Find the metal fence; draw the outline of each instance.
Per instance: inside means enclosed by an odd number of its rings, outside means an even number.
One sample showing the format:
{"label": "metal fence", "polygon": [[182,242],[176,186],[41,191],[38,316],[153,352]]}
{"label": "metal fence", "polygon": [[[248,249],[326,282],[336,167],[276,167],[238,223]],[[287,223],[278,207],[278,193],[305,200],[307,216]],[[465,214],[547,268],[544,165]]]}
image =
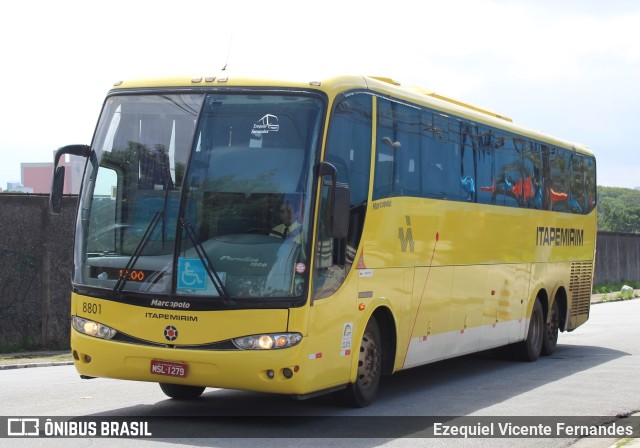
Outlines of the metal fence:
{"label": "metal fence", "polygon": [[640,234],[635,234],[612,232],[598,232],[597,238],[595,271],[594,276],[594,284],[600,284],[610,282],[615,283],[629,281],[640,281]]}

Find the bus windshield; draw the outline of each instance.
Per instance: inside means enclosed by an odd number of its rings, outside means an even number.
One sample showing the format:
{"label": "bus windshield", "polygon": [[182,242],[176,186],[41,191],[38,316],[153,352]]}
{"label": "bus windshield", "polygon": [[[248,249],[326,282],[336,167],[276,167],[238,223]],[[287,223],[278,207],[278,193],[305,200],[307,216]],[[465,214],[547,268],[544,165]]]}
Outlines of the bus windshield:
{"label": "bus windshield", "polygon": [[307,260],[311,205],[308,196],[310,189],[324,103],[317,97],[297,93],[245,92],[239,93],[117,95],[109,97],[103,110],[92,147],[95,152],[88,165],[80,206],[74,279],[76,284],[112,290],[117,293],[127,291],[146,291],[169,295],[235,298],[293,298],[302,296],[308,282]]}

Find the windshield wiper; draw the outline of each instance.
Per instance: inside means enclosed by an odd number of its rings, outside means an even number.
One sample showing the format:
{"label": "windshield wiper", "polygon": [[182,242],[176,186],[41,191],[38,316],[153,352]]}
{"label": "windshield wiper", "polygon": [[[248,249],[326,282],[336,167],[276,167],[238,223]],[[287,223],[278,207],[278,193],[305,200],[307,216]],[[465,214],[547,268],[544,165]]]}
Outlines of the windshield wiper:
{"label": "windshield wiper", "polygon": [[[198,256],[206,270],[208,276],[220,296],[227,300],[229,295],[223,283],[215,269],[201,243],[196,239],[195,234],[189,222],[184,219],[180,219],[181,227],[186,230],[187,235],[191,241]],[[134,268],[152,234],[165,213],[164,211],[158,211],[151,220],[128,262],[113,289],[114,293],[120,294],[125,286],[129,277],[128,273]]]}
{"label": "windshield wiper", "polygon": [[128,279],[129,274],[137,262],[143,250],[160,220],[164,215],[164,211],[157,211],[147,227],[143,236],[137,245],[133,253],[114,287],[113,292],[116,293],[121,293]]}
{"label": "windshield wiper", "polygon": [[165,244],[166,228],[166,218],[168,205],[169,185],[165,182],[164,186],[165,190],[163,203],[163,207],[161,211],[157,211],[147,227],[143,236],[136,247],[124,270],[123,275],[120,276],[113,290],[114,293],[121,293],[128,279],[129,274],[137,262],[144,248],[148,242],[153,232],[162,218],[162,226],[161,233],[163,249]]}
{"label": "windshield wiper", "polygon": [[187,235],[191,241],[195,250],[205,269],[209,278],[216,289],[219,295],[225,299],[229,298],[229,295],[225,287],[202,245],[202,243],[198,241],[192,228],[188,220],[181,218],[180,221],[181,227],[186,230]]}

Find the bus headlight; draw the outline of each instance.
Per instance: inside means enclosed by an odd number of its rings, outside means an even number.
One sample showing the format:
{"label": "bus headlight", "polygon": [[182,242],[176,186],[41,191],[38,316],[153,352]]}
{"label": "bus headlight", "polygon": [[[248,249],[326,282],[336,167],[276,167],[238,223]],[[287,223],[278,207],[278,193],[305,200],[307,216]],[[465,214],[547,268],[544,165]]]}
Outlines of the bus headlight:
{"label": "bus headlight", "polygon": [[104,339],[111,339],[116,335],[117,331],[114,329],[105,325],[86,319],[76,316],[72,316],[72,325],[74,329],[81,333],[91,336]]}
{"label": "bus headlight", "polygon": [[277,349],[291,347],[298,344],[302,339],[302,335],[299,333],[282,333],[278,334],[267,334],[246,336],[232,339],[232,341],[237,348],[243,350],[262,350]]}

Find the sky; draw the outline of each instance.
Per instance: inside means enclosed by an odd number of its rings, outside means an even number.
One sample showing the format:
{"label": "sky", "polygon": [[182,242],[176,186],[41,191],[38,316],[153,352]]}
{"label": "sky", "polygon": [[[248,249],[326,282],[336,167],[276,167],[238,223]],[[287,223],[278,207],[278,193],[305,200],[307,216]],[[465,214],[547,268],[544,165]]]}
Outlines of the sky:
{"label": "sky", "polygon": [[50,1],[4,2],[0,19],[0,85],[4,86],[0,111],[0,188],[5,189],[7,182],[21,181],[20,162],[52,162],[54,150],[67,144],[90,143],[104,97],[115,81],[134,78],[177,75],[199,76],[216,75],[225,64],[230,71],[240,71],[260,77],[277,72],[316,78],[329,74],[384,75],[407,85],[415,85],[505,114],[519,124],[589,146],[597,156],[598,185],[631,188],[640,187],[640,113],[640,3],[635,0],[396,0],[325,0],[321,2],[278,0],[189,1],[143,0]]}

